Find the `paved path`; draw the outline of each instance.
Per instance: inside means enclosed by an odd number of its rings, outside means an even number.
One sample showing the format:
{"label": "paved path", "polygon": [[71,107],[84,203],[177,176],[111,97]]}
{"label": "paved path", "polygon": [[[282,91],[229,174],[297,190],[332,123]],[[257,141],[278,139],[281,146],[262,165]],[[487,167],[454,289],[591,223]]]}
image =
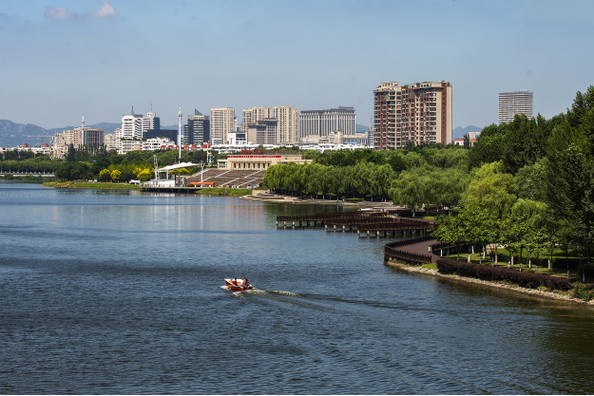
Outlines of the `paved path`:
{"label": "paved path", "polygon": [[432,256],[432,263],[435,264],[437,259],[441,258],[439,255],[433,254],[428,249],[429,245],[435,244],[438,242],[435,238],[431,240],[415,244],[404,246],[396,248],[397,249],[407,252],[419,254],[430,255]]}

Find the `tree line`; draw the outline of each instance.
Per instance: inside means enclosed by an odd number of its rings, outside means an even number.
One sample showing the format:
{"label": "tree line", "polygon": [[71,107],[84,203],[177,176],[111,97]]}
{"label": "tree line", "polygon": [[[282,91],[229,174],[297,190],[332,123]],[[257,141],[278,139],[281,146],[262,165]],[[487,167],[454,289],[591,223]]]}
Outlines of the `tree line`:
{"label": "tree line", "polygon": [[539,114],[533,119],[517,114],[512,122],[484,127],[474,147],[447,145],[408,146],[404,149],[387,151],[363,150],[318,153],[305,151],[304,157],[314,160],[310,165],[280,164],[268,168],[263,183],[266,187],[287,193],[339,197],[365,197],[369,199],[390,199],[396,204],[419,210],[428,205],[436,205],[452,209],[450,214],[438,219],[435,234],[439,239],[455,244],[472,242],[484,247],[491,246],[492,260],[497,261],[497,246],[506,246],[511,254],[510,260],[525,260],[531,267],[533,258],[551,257],[554,248],[582,252],[586,263],[591,264],[594,235],[594,89],[591,85],[584,93],[578,92],[572,106],[566,112],[547,119]]}
{"label": "tree line", "polygon": [[[65,160],[56,170],[56,177],[65,180],[76,180],[95,179],[99,181],[105,181],[128,182],[133,179],[144,181],[154,178],[154,158],[156,154],[159,167],[171,165],[179,161],[179,152],[170,150],[144,151],[131,151],[124,155],[118,155],[115,150],[106,151],[101,149],[95,150],[90,150],[84,147],[78,148],[71,146]],[[195,163],[206,162],[207,156],[206,151],[182,151],[181,162],[191,162]],[[187,170],[187,175],[191,172]]]}
{"label": "tree line", "polygon": [[313,162],[309,164],[280,164],[270,167],[265,174],[263,185],[281,192],[293,194],[320,195],[323,199],[330,197],[337,199],[341,197],[363,198],[371,200],[391,199],[397,203],[417,209],[425,204],[448,205],[456,204],[467,183],[468,165],[468,151],[459,146],[451,145],[446,147],[440,145],[410,146],[402,150],[382,151],[369,149],[346,151],[335,151],[322,153],[306,152],[304,156],[312,158]]}
{"label": "tree line", "polygon": [[453,244],[471,242],[484,246],[491,245],[492,260],[497,261],[497,246],[506,246],[511,255],[510,260],[522,260],[525,251],[528,266],[532,265],[532,257],[548,256],[548,266],[552,265],[551,257],[554,249],[560,248],[567,254],[571,250],[582,252],[586,263],[591,266],[594,231],[594,87],[590,86],[585,93],[578,92],[572,105],[565,114],[560,114],[548,120],[539,115],[530,121],[525,115],[517,115],[512,123],[485,127],[469,156],[470,182],[462,197],[459,208],[450,215],[439,219],[435,234],[438,238]]}

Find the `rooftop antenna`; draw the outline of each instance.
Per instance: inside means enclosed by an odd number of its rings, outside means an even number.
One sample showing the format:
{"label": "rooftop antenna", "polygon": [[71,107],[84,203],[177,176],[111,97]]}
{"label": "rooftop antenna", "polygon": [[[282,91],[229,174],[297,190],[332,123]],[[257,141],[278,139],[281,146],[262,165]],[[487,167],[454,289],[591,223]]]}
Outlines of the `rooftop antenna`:
{"label": "rooftop antenna", "polygon": [[133,104],[132,107],[131,115],[134,115]]}
{"label": "rooftop antenna", "polygon": [[85,123],[84,116],[83,114],[81,122],[82,124],[82,128],[84,131],[84,125]]}

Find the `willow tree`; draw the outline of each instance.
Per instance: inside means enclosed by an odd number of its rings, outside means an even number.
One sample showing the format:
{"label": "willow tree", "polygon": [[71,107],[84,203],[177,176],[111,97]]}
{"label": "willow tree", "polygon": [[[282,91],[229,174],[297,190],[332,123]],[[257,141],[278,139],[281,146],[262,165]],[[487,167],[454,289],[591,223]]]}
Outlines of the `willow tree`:
{"label": "willow tree", "polygon": [[394,204],[405,206],[411,208],[414,218],[415,212],[425,202],[426,194],[426,187],[422,179],[421,173],[407,171],[400,174],[392,183],[392,187],[389,191],[389,194]]}

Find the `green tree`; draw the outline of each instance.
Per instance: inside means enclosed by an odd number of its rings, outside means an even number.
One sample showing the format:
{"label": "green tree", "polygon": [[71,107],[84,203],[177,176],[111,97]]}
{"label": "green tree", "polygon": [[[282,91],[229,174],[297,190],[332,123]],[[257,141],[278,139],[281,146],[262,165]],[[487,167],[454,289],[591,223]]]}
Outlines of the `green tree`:
{"label": "green tree", "polygon": [[555,128],[549,142],[547,153],[548,164],[546,174],[547,190],[547,201],[552,211],[560,221],[569,221],[569,226],[563,226],[567,230],[571,230],[571,243],[579,247],[586,253],[589,266],[592,261],[592,242],[594,238],[594,87],[590,85],[585,94],[578,92],[571,108],[562,123]]}
{"label": "green tree", "polygon": [[66,157],[66,161],[69,162],[75,162],[76,160],[76,152],[75,148],[73,144],[70,144],[68,147],[68,151]]}
{"label": "green tree", "polygon": [[413,217],[415,216],[415,212],[425,203],[426,193],[425,186],[420,173],[408,171],[400,174],[392,183],[392,187],[389,191],[389,194],[394,204],[405,206],[411,208],[413,212]]}
{"label": "green tree", "polygon": [[82,162],[65,162],[58,167],[55,172],[55,175],[58,179],[71,181],[76,180],[81,180],[90,179],[92,175],[90,173],[89,164]]}
{"label": "green tree", "polygon": [[100,171],[98,177],[99,180],[102,181],[106,182],[111,180],[111,174],[109,170],[108,169],[104,169]]}
{"label": "green tree", "polygon": [[110,175],[112,180],[117,182],[120,179],[122,172],[116,169],[112,171]]}
{"label": "green tree", "polygon": [[484,165],[473,172],[469,186],[462,198],[462,202],[466,207],[476,206],[481,207],[493,213],[496,218],[501,219],[510,213],[511,208],[517,198],[517,188],[513,176],[504,172],[501,162],[492,162]]}

